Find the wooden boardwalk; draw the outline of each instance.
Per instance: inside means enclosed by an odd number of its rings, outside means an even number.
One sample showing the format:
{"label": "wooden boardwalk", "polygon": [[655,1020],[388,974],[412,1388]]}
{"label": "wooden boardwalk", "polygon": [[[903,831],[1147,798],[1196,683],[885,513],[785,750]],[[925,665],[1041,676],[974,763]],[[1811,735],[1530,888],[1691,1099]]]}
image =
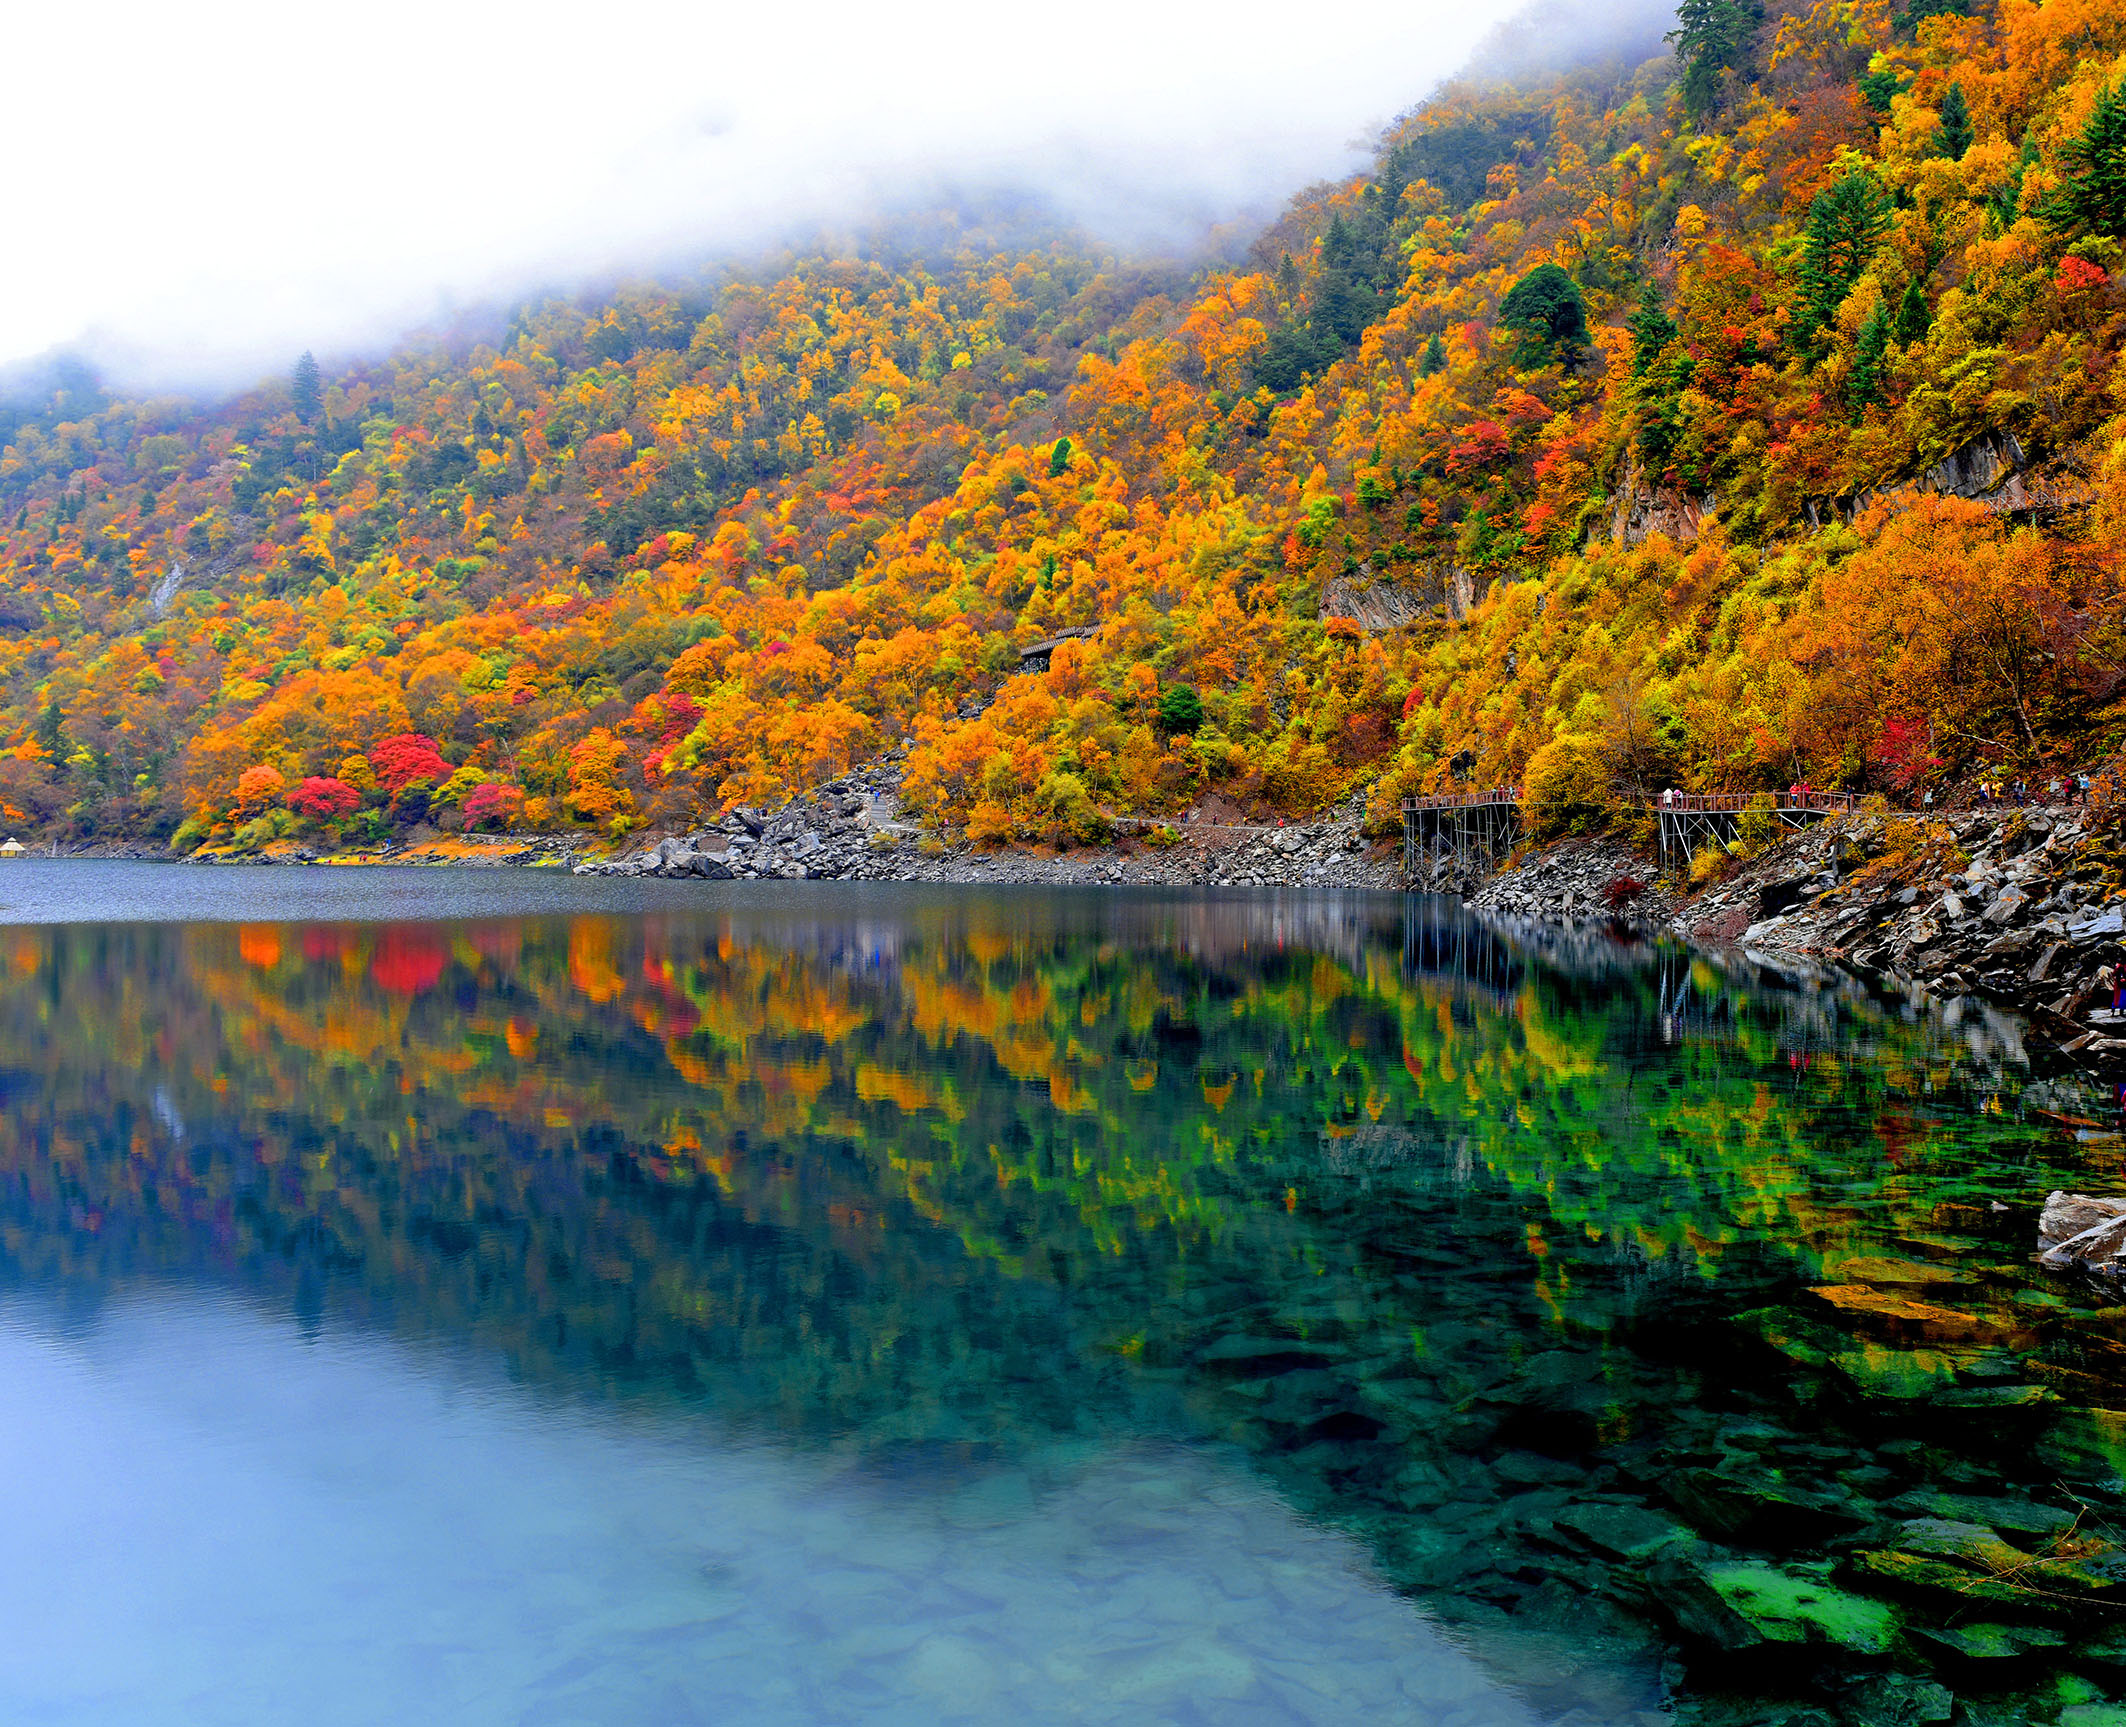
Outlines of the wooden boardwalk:
{"label": "wooden boardwalk", "polygon": [[1860,800],[1857,794],[1809,791],[1768,794],[1690,794],[1671,792],[1652,802],[1659,819],[1661,868],[1684,867],[1706,843],[1723,847],[1738,837],[1741,815],[1753,809],[1763,810],[1782,828],[1797,828],[1858,809]]}
{"label": "wooden boardwalk", "polygon": [[[1450,855],[1459,870],[1475,865],[1491,868],[1518,844],[1523,832],[1519,787],[1496,787],[1466,792],[1425,794],[1403,800],[1405,872],[1414,879],[1422,861],[1436,864]],[[1704,844],[1726,845],[1737,837],[1742,815],[1760,809],[1781,827],[1795,828],[1858,809],[1861,799],[1854,793],[1791,791],[1771,794],[1693,794],[1669,792],[1640,806],[1657,815],[1662,868],[1683,867]]]}
{"label": "wooden boardwalk", "polygon": [[1415,878],[1422,858],[1435,864],[1451,855],[1458,870],[1478,865],[1489,869],[1514,848],[1522,833],[1519,787],[1497,787],[1468,793],[1432,794],[1406,799],[1402,806],[1406,876]]}

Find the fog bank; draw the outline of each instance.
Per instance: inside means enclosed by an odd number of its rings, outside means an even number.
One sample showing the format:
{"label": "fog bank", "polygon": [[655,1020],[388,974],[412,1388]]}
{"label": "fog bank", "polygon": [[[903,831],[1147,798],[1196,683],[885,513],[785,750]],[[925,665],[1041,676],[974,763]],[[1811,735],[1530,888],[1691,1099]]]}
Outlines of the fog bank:
{"label": "fog bank", "polygon": [[802,227],[854,222],[937,188],[1014,186],[1110,239],[1193,242],[1209,223],[1273,205],[1298,186],[1355,165],[1374,130],[1453,73],[1513,8],[1503,0],[1342,0],[1252,16],[1222,6],[1087,0],[1073,6],[1003,9],[945,0],[888,8],[834,0],[801,10],[652,0],[619,14],[478,0],[381,0],[353,11],[208,0],[199,7],[126,13],[43,7],[16,19],[8,102],[17,137],[47,139],[42,172],[17,179],[9,210],[22,264],[0,281],[0,364],[68,345],[131,385],[215,386],[283,368],[296,351],[345,352],[536,284],[579,282],[760,244]]}

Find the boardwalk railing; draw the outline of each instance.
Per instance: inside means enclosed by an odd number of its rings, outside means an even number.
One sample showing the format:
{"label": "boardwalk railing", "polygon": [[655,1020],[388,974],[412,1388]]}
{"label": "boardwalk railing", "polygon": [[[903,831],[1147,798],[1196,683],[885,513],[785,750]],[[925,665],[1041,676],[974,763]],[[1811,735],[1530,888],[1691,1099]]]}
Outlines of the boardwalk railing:
{"label": "boardwalk railing", "polygon": [[[1769,794],[1691,794],[1672,792],[1653,800],[1654,808],[1693,813],[1738,814],[1753,808],[1767,808],[1773,813],[1849,813],[1860,808],[1860,794],[1816,791],[1790,792]],[[1768,798],[1768,804],[1758,801]]]}
{"label": "boardwalk railing", "polygon": [[[1450,856],[1459,870],[1478,863],[1488,868],[1519,841],[1522,832],[1520,788],[1509,786],[1407,797],[1402,804],[1406,873],[1415,880],[1423,863],[1435,872]],[[1666,869],[1674,858],[1686,863],[1703,844],[1727,845],[1737,837],[1742,815],[1760,811],[1784,827],[1798,827],[1833,815],[1857,812],[1862,801],[1859,794],[1810,790],[1776,793],[1667,793],[1642,805],[1657,815],[1662,865]]]}
{"label": "boardwalk railing", "polygon": [[1473,808],[1491,805],[1518,805],[1521,794],[1518,787],[1501,787],[1477,792],[1445,794],[1426,794],[1405,799],[1402,806],[1406,812],[1420,810]]}

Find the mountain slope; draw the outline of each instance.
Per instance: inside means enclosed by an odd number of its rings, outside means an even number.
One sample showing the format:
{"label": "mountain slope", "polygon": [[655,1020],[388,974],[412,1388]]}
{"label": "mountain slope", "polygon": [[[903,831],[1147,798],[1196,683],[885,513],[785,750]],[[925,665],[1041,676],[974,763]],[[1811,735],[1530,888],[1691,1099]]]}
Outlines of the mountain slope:
{"label": "mountain slope", "polygon": [[[1675,57],[1449,88],[1390,132],[1372,177],[1302,195],[1239,266],[1140,268],[1066,240],[822,251],[696,285],[530,307],[488,339],[438,342],[215,406],[107,397],[77,375],[0,424],[0,816],[45,831],[262,840],[295,824],[361,833],[400,824],[638,827],[777,796],[900,745],[916,810],[981,837],[1098,837],[1107,811],[1176,809],[1208,787],[1297,812],[1373,783],[1377,817],[1460,762],[1482,782],[1526,779],[1542,824],[1596,821],[1619,792],[1820,782],[1900,788],[1971,767],[2085,760],[2118,743],[2126,654],[2117,536],[2126,507],[2115,394],[2126,176],[2126,5],[2006,0],[1965,17],[1838,2],[1754,15],[1692,0]],[[1042,669],[1021,670],[1020,649],[1071,630]]]}

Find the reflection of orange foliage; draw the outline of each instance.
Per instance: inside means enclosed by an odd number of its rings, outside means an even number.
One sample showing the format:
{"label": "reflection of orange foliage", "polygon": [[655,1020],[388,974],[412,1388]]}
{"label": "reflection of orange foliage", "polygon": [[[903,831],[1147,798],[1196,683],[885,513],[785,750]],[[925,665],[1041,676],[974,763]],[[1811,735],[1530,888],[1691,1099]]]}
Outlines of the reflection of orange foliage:
{"label": "reflection of orange foliage", "polygon": [[280,931],[273,926],[245,925],[239,929],[239,954],[246,964],[263,969],[270,969],[279,965],[282,955],[282,941]]}
{"label": "reflection of orange foliage", "polygon": [[511,1055],[521,1061],[530,1058],[536,1050],[539,1037],[539,1027],[535,1024],[516,1018],[511,1018],[504,1030],[505,1043]]}
{"label": "reflection of orange foliage", "polygon": [[371,959],[370,975],[381,988],[399,994],[417,994],[434,986],[448,965],[450,954],[447,943],[442,936],[425,929],[389,925],[382,931]]}
{"label": "reflection of orange foliage", "polygon": [[1057,1110],[1067,1113],[1084,1113],[1096,1108],[1096,1100],[1067,1073],[1057,1072],[1049,1077],[1049,1091],[1051,1103]]}
{"label": "reflection of orange foliage", "polygon": [[860,1063],[856,1069],[855,1086],[857,1096],[864,1101],[888,1101],[910,1114],[927,1111],[934,1106],[934,1096],[923,1082],[913,1076],[885,1069],[870,1063]]}
{"label": "reflection of orange foliage", "polygon": [[595,1003],[603,1004],[623,994],[627,985],[614,968],[611,960],[613,929],[612,919],[583,917],[571,922],[569,938],[569,976],[576,990]]}

